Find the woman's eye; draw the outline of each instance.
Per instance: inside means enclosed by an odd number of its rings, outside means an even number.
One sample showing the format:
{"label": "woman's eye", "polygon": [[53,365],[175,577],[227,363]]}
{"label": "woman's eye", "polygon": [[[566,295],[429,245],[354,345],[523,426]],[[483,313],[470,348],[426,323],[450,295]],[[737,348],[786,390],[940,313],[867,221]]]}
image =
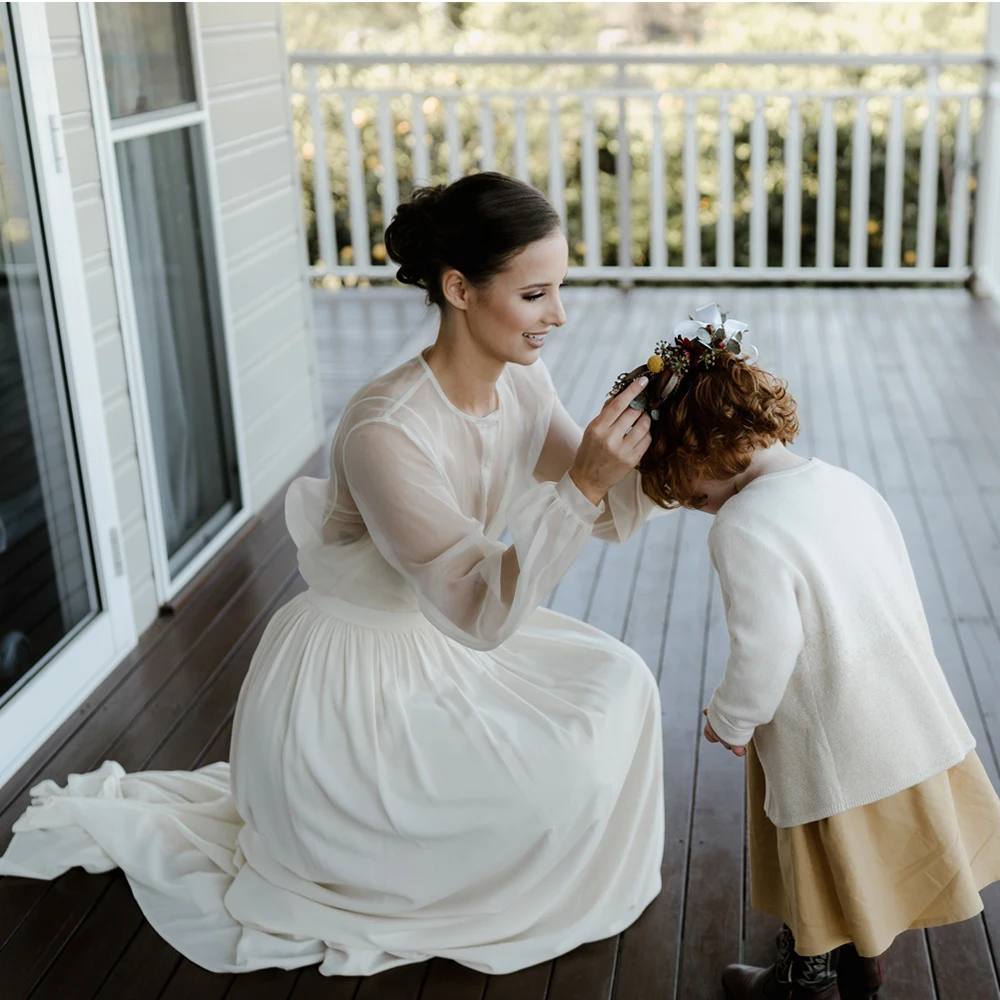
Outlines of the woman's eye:
{"label": "woman's eye", "polygon": [[524,296],[525,301],[534,301],[538,300],[543,297],[544,293],[538,292],[539,293],[534,293]]}

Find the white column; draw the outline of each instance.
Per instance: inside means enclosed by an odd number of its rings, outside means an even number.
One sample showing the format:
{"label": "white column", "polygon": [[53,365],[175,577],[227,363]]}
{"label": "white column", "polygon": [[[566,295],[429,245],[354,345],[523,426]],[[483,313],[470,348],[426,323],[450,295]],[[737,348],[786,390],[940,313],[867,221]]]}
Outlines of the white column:
{"label": "white column", "polygon": [[976,290],[982,294],[989,294],[1000,304],[1000,228],[995,224],[1000,215],[1000,66],[1000,10],[996,4],[989,4],[985,51],[994,62],[988,76],[982,127],[981,148],[977,194],[974,265]]}

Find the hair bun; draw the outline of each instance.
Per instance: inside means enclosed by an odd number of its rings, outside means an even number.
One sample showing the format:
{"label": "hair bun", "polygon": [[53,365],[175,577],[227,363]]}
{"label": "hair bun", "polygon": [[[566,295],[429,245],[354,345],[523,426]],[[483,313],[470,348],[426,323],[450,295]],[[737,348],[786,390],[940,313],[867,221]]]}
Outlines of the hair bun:
{"label": "hair bun", "polygon": [[471,285],[483,288],[497,275],[506,269],[511,259],[532,243],[549,236],[560,229],[559,216],[539,192],[527,184],[494,172],[469,174],[448,185],[419,187],[414,190],[410,202],[400,205],[385,231],[384,241],[388,257],[398,265],[397,281],[425,289],[428,302],[445,309],[446,301],[441,279],[449,269],[456,269]]}
{"label": "hair bun", "polygon": [[436,235],[441,226],[440,209],[445,189],[444,184],[418,188],[414,190],[410,201],[399,206],[391,222],[385,231],[384,239],[387,255],[399,266],[396,277],[401,283],[413,285],[427,289],[429,279],[437,268]]}

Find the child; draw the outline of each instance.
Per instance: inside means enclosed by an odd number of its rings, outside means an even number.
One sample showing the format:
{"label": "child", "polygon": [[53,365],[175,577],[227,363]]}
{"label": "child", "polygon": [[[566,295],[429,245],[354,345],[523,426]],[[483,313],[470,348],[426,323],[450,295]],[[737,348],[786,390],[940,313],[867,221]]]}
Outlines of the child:
{"label": "child", "polygon": [[727,1000],[860,1000],[877,995],[885,972],[881,956],[899,932],[962,921],[983,910],[978,890],[1000,878],[1000,803],[974,750],[975,744],[935,656],[905,544],[887,504],[875,490],[849,472],[785,450],[798,431],[795,403],[781,382],[756,366],[741,341],[748,327],[727,319],[711,304],[677,329],[674,343],[661,343],[647,364],[620,378],[613,393],[645,374],[651,382],[635,404],[651,412],[653,441],[640,464],[644,491],[661,506],[699,509],[717,515],[708,541],[720,580],[732,646],[725,675],[706,710],[705,737],[747,759],[752,899],[755,908],[783,919],[776,964],[765,970],[732,965],[722,976]]}

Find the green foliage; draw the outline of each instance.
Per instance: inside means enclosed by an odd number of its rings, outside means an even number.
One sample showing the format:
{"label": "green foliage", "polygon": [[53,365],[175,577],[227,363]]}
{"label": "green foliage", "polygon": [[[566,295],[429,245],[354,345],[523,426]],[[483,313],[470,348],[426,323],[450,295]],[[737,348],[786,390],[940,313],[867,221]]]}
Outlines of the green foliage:
{"label": "green foliage", "polygon": [[[591,4],[486,3],[444,4],[295,4],[285,4],[290,48],[389,51],[445,51],[588,50],[621,46],[631,51],[679,43],[702,50],[889,51],[981,50],[985,21],[984,4]],[[552,66],[344,66],[333,62],[319,72],[321,87],[354,89],[362,95],[356,106],[373,261],[384,261],[381,185],[384,172],[379,149],[376,102],[364,93],[387,88],[418,92],[426,114],[432,181],[443,184],[449,178],[443,94],[461,92],[455,105],[461,139],[459,162],[462,173],[480,169],[483,152],[478,88],[499,92],[492,100],[496,169],[514,173],[514,108],[504,89],[528,88],[545,96],[527,101],[528,167],[532,182],[544,191],[548,188],[549,94],[558,94],[568,236],[573,264],[583,261],[580,106],[571,89],[613,83],[612,68]],[[798,67],[630,67],[626,83],[642,93],[628,101],[632,260],[639,265],[650,259],[650,165],[653,91],[668,91],[660,99],[665,170],[667,260],[670,265],[683,263],[683,95],[686,88],[732,90],[734,263],[749,264],[751,103],[739,90],[905,89],[923,85],[921,67],[885,66],[863,71],[813,66]],[[697,102],[698,206],[702,264],[714,264],[719,205],[718,101],[706,98]],[[617,164],[618,101],[595,101],[602,262],[614,265],[618,261]],[[333,93],[324,98],[326,146],[340,263],[352,262],[343,99]],[[772,98],[764,106],[768,146],[766,175],[768,263],[781,263],[783,228],[785,98]],[[802,264],[815,264],[820,102],[806,99],[802,109]],[[854,101],[836,101],[835,264],[848,263]],[[926,102],[904,102],[904,197],[902,261],[912,264],[916,246],[920,149]],[[869,104],[872,132],[868,262],[881,264],[888,101],[874,97]],[[941,149],[938,189],[936,263],[947,264],[957,101],[942,101],[936,121]],[[391,101],[395,141],[393,149],[401,201],[412,191],[413,157],[410,96],[394,96]],[[314,143],[305,100],[298,98],[295,119],[312,260],[318,257],[313,208],[311,155]],[[980,71],[972,66],[942,72],[941,88],[974,91]],[[971,99],[973,132],[978,128],[979,101]],[[301,88],[305,77],[298,67],[292,81]]]}

